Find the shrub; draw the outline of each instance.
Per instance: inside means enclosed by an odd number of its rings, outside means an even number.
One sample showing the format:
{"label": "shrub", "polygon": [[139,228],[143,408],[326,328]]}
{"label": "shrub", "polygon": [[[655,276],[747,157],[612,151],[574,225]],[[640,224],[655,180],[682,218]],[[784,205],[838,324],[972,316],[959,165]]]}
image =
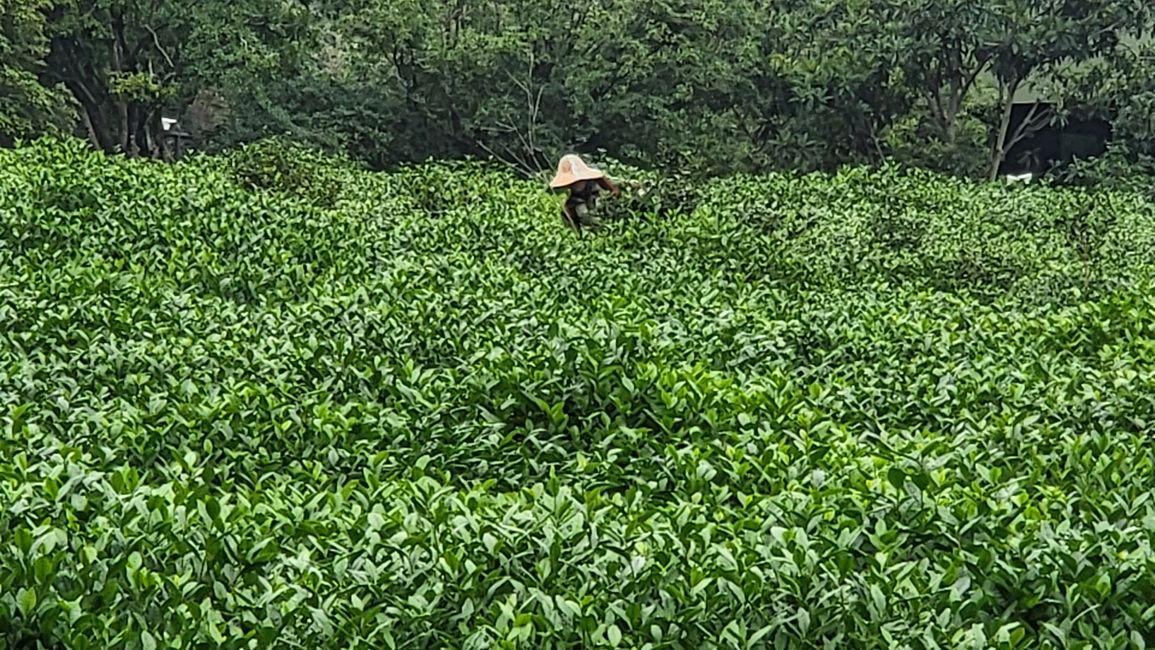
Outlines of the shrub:
{"label": "shrub", "polygon": [[[1154,626],[1155,454],[1152,450],[1155,212],[1142,195],[1033,187],[1013,191],[894,168],[850,168],[833,175],[735,177],[708,183],[696,207],[669,219],[643,219],[650,207],[580,239],[557,222],[554,199],[540,186],[474,165],[427,165],[379,175],[334,166],[344,191],[331,203],[236,185],[234,156],[166,165],[111,159],[47,142],[0,154],[0,471],[0,639],[6,647],[629,647],[908,647],[1093,648],[1151,644]],[[450,200],[431,205],[428,184],[445,188]]]}
{"label": "shrub", "polygon": [[344,175],[338,171],[342,164],[349,164],[316,150],[286,139],[272,137],[242,145],[224,158],[225,164],[237,181],[247,188],[254,190],[263,190],[300,198],[330,208],[339,195]]}

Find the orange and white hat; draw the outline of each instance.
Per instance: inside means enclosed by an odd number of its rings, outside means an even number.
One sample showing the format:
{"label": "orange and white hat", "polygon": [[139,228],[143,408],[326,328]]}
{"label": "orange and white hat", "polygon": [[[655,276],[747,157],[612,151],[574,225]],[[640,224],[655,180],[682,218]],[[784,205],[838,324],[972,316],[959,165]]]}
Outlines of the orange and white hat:
{"label": "orange and white hat", "polygon": [[586,181],[598,181],[604,184],[606,180],[605,172],[591,167],[575,154],[569,154],[562,157],[558,164],[557,172],[550,184],[550,188],[556,190],[563,189],[579,182]]}

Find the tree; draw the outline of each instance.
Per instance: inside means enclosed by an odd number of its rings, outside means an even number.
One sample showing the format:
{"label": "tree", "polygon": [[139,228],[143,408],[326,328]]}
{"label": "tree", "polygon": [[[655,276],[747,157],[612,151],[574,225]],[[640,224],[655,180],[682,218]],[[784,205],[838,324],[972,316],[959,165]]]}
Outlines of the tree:
{"label": "tree", "polygon": [[1051,76],[1046,89],[1056,98],[1057,119],[1063,121],[1074,119],[1101,119],[1111,124],[1111,139],[1105,154],[1091,160],[1075,160],[1072,165],[1056,174],[1060,181],[1085,185],[1113,186],[1150,192],[1150,176],[1155,174],[1155,124],[1150,117],[1155,114],[1155,43],[1148,41],[1131,44],[1122,42],[1108,55],[1084,65],[1064,67]]}
{"label": "tree", "polygon": [[880,0],[867,5],[874,21],[890,34],[890,47],[900,56],[897,62],[901,67],[905,81],[924,100],[941,137],[948,142],[954,142],[960,117],[967,97],[982,74],[989,69],[991,54],[985,47],[985,29],[991,18],[984,1],[962,0]]}
{"label": "tree", "polygon": [[880,0],[875,4],[877,20],[893,25],[900,37],[897,45],[904,51],[903,70],[908,81],[923,97],[944,141],[954,146],[968,97],[985,76],[993,77],[998,91],[998,123],[986,166],[988,178],[994,179],[1005,155],[1015,144],[1051,121],[1052,115],[1038,104],[1019,127],[1010,132],[1011,110],[1018,90],[1061,63],[1084,61],[1110,50],[1119,31],[1147,25],[1150,10],[1142,0],[979,0]]}
{"label": "tree", "polygon": [[290,42],[295,34],[285,28],[299,11],[277,0],[201,0],[195,3],[176,3],[169,0],[63,0],[50,11],[51,46],[49,78],[66,86],[80,106],[83,127],[93,145],[109,152],[158,157],[167,156],[161,123],[162,112],[167,109],[180,110],[202,87],[226,79],[231,66],[243,71],[267,61],[260,46],[271,39],[283,43]]}
{"label": "tree", "polygon": [[731,111],[738,117],[739,130],[760,154],[759,167],[781,167],[793,169],[829,169],[843,163],[877,161],[888,155],[884,134],[902,117],[912,110],[914,95],[904,84],[898,64],[901,55],[889,26],[870,13],[869,0],[837,3],[797,2],[776,7],[757,4],[742,17],[752,33],[739,54],[740,67],[732,79]]}
{"label": "tree", "polygon": [[[657,164],[677,162],[689,149],[732,147],[732,122],[718,79],[734,77],[726,71],[725,52],[737,23],[731,3],[676,0],[618,0],[589,4],[529,2],[472,3],[446,0],[439,2],[361,2],[346,23],[350,50],[365,53],[353,64],[383,80],[378,87],[397,109],[389,118],[405,124],[426,151],[490,156],[527,175],[552,167],[557,156],[569,150],[589,151],[605,149],[617,157]],[[707,155],[717,161],[727,157]]]}
{"label": "tree", "polygon": [[0,98],[0,146],[9,146],[17,138],[30,138],[42,133],[67,129],[71,117],[67,94],[63,89],[42,85],[40,77],[45,71],[45,58],[50,48],[43,11],[49,6],[48,0],[0,0]]}
{"label": "tree", "polygon": [[1025,82],[1053,71],[1061,64],[1078,64],[1112,52],[1123,32],[1144,29],[1152,17],[1150,4],[1142,1],[1098,0],[1052,0],[1045,2],[1022,0],[1003,0],[992,8],[996,19],[987,44],[999,90],[1000,120],[989,163],[989,179],[994,180],[1007,152],[1017,143],[1052,122],[1054,114],[1050,109],[1041,109],[1039,102],[1035,103],[1022,123],[1012,131],[1010,127],[1014,97]]}

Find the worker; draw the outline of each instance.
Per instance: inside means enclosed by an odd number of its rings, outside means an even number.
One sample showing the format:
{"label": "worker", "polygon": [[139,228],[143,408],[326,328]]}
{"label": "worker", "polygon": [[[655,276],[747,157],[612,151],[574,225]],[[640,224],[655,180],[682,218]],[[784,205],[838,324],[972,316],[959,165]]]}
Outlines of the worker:
{"label": "worker", "polygon": [[567,225],[580,233],[583,226],[594,229],[600,225],[593,213],[599,194],[603,189],[617,195],[619,190],[602,171],[590,167],[578,155],[570,154],[565,156],[559,161],[556,175],[550,183],[550,188],[555,191],[568,190],[569,194],[562,209],[562,217]]}

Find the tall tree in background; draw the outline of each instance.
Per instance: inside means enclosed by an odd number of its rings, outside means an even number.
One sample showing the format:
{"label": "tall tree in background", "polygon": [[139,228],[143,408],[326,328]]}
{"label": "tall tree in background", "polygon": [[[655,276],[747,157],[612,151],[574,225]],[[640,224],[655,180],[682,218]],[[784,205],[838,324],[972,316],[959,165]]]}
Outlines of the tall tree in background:
{"label": "tall tree in background", "polygon": [[1109,51],[1115,45],[1119,32],[1144,27],[1150,20],[1150,8],[1141,0],[879,0],[873,6],[877,20],[894,26],[899,36],[904,76],[924,100],[931,118],[948,149],[959,147],[959,126],[967,114],[968,99],[984,78],[993,78],[998,96],[995,134],[985,166],[988,177],[994,179],[1007,151],[1017,143],[1051,122],[1052,114],[1038,105],[1016,129],[1010,130],[1013,104],[1020,89],[1061,64],[1083,62]]}
{"label": "tall tree in background", "polygon": [[29,138],[45,132],[67,129],[72,115],[67,93],[61,89],[43,85],[39,77],[46,71],[44,59],[49,49],[49,41],[46,31],[46,22],[43,12],[49,5],[48,0],[0,0],[0,146],[9,146],[16,138]]}
{"label": "tall tree in background", "polygon": [[208,0],[0,0],[0,145],[57,128],[77,128],[100,149],[135,156],[167,157],[160,116],[187,117],[203,148],[213,150],[276,134],[350,154],[377,167],[430,158],[491,157],[524,174],[539,173],[566,151],[601,152],[645,166],[686,168],[713,173],[775,169],[813,170],[888,159],[970,176],[994,175],[1010,148],[1053,119],[1041,103],[1022,123],[1011,123],[1014,96],[1060,69],[1110,51],[1119,31],[1142,32],[1153,18],[1142,0],[809,0],[773,4],[756,0],[612,0],[578,4],[556,0]]}
{"label": "tall tree in background", "polygon": [[1070,167],[1059,172],[1058,179],[1064,182],[1086,185],[1105,185],[1151,192],[1150,176],[1155,174],[1155,91],[1155,41],[1129,43],[1120,42],[1111,53],[1084,66],[1068,66],[1058,71],[1048,90],[1058,98],[1056,108],[1060,120],[1079,119],[1105,120],[1111,124],[1111,140],[1105,154],[1094,159],[1078,160]]}
{"label": "tall tree in background", "polygon": [[228,79],[229,66],[242,67],[262,62],[261,44],[271,36],[291,43],[294,34],[281,34],[283,17],[291,14],[290,6],[276,0],[200,0],[195,3],[180,3],[169,0],[61,0],[49,12],[51,41],[48,78],[67,87],[78,103],[83,127],[92,144],[106,151],[162,158],[167,154],[161,126],[162,111],[186,105],[202,89]]}
{"label": "tall tree in background", "polygon": [[1007,152],[1016,144],[1053,121],[1054,115],[1051,109],[1042,109],[1037,101],[1024,120],[1015,129],[1011,129],[1012,106],[1018,90],[1026,83],[1040,75],[1054,72],[1057,66],[1084,63],[1113,51],[1123,33],[1140,32],[1149,24],[1153,11],[1150,3],[1143,0],[1052,0],[1045,2],[1030,0],[1002,0],[992,7],[994,33],[989,35],[988,48],[999,90],[1000,116],[988,167],[989,179],[994,180]]}
{"label": "tall tree in background", "polygon": [[[456,0],[391,2],[360,0],[343,11],[338,31],[344,36],[344,78],[376,80],[357,87],[375,92],[389,134],[413,133],[418,148],[434,155],[460,153],[492,156],[527,174],[548,166],[564,150],[604,150],[628,160],[662,166],[694,165],[715,172],[794,166],[829,167],[864,147],[870,160],[882,156],[878,136],[904,107],[906,92],[895,85],[893,54],[876,47],[870,60],[854,58],[868,41],[854,11],[807,4],[783,11],[752,0],[614,0],[593,4],[515,0],[470,4]],[[837,48],[837,65],[831,65],[829,53]],[[409,150],[395,134],[393,145]]]}
{"label": "tall tree in background", "polygon": [[[383,102],[391,109],[381,116],[395,126],[393,132],[409,132],[425,151],[492,156],[525,175],[552,166],[552,159],[567,148],[598,147],[598,115],[607,113],[606,100],[622,65],[609,60],[622,29],[622,14],[609,3],[581,4],[519,0],[500,2],[469,2],[445,0],[386,2],[373,0],[360,2],[339,22],[348,50],[356,53],[348,64],[363,71],[355,77],[373,77]],[[395,142],[401,151],[415,149],[406,142]]]}
{"label": "tall tree in background", "polygon": [[869,12],[869,0],[855,0],[840,3],[802,2],[774,6],[754,5],[741,16],[750,33],[739,53],[739,68],[728,82],[732,88],[729,111],[738,117],[739,133],[753,145],[755,168],[829,169],[842,163],[877,161],[891,154],[883,142],[894,122],[911,111],[913,94],[904,84],[897,64],[900,54],[893,32]]}
{"label": "tall tree in background", "polygon": [[160,132],[160,111],[169,100],[175,98],[183,63],[183,42],[189,30],[181,12],[162,0],[70,0],[56,5],[51,13],[53,33],[52,48],[49,60],[52,77],[67,87],[79,103],[85,131],[93,145],[110,152],[116,151],[131,155],[157,155],[162,147]]}
{"label": "tall tree in background", "polygon": [[567,62],[565,88],[571,91],[571,105],[577,108],[589,130],[587,145],[611,151],[632,161],[684,169],[719,172],[750,167],[754,153],[752,144],[738,136],[738,122],[732,110],[737,82],[742,72],[740,55],[758,35],[752,20],[755,3],[744,0],[620,0],[605,5],[606,13],[591,25],[601,40],[591,37],[582,41],[591,43],[588,66],[578,60]]}

